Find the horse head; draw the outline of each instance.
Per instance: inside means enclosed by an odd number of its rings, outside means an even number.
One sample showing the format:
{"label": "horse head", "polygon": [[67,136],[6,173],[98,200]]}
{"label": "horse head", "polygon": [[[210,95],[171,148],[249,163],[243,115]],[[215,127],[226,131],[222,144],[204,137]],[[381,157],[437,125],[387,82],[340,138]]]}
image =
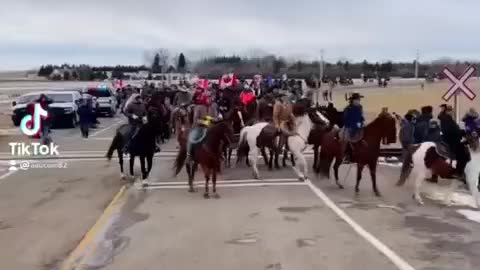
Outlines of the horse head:
{"label": "horse head", "polygon": [[219,142],[226,143],[224,144],[229,144],[233,143],[235,138],[234,135],[233,128],[233,124],[231,121],[225,120],[219,120],[221,121],[214,122],[214,123],[210,129],[209,127],[209,134],[214,141],[211,141],[214,143],[218,145]]}
{"label": "horse head", "polygon": [[465,137],[466,139],[466,141],[471,150],[475,152],[479,149],[480,144],[479,139],[479,135],[476,130],[471,132],[468,132]]}

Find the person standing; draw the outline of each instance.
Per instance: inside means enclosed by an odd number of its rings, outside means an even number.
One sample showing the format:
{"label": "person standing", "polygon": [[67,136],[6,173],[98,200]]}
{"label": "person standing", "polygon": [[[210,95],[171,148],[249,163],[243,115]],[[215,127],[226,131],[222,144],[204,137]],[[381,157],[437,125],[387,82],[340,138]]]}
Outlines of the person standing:
{"label": "person standing", "polygon": [[80,107],[78,109],[79,122],[80,126],[81,133],[83,138],[88,138],[89,134],[89,129],[92,123],[93,119],[93,112],[86,102],[86,100],[82,100],[81,103]]}
{"label": "person standing", "polygon": [[433,108],[430,106],[425,106],[421,108],[421,113],[416,122],[415,129],[415,143],[423,143],[426,139],[428,133],[428,129],[430,124],[430,121],[433,117]]}
{"label": "person standing", "polygon": [[404,183],[410,173],[411,168],[412,164],[412,153],[410,149],[415,142],[414,134],[415,130],[415,125],[416,119],[414,115],[407,113],[401,121],[400,127],[399,138],[402,149],[402,168],[400,178],[397,184],[399,185]]}

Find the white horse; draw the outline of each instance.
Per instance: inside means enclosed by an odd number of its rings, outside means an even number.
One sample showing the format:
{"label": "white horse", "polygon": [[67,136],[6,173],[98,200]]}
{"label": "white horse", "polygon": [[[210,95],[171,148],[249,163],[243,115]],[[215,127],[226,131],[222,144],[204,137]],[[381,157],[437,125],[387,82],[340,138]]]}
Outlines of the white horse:
{"label": "white horse", "polygon": [[[306,159],[303,153],[308,145],[308,137],[311,131],[313,124],[308,114],[304,114],[304,115],[296,117],[295,120],[296,134],[288,137],[287,144],[290,151],[294,156],[296,163],[292,168],[297,175],[300,181],[308,180],[308,168],[307,164]],[[329,120],[323,115],[317,111],[316,113],[321,120],[327,125],[329,125]],[[302,173],[299,169],[300,165],[302,168]]]}
{"label": "white horse", "polygon": [[[452,178],[453,174],[453,169],[437,152],[436,144],[431,142],[426,142],[421,144],[415,151],[412,158],[413,162],[413,167],[411,175],[415,179],[414,194],[414,198],[420,205],[424,204],[420,194],[421,187],[424,180],[435,174],[445,178]],[[468,162],[465,170],[467,185],[476,203],[478,208],[480,208],[480,197],[478,188],[478,184],[480,173],[480,151],[469,148],[471,155],[471,161]],[[452,179],[444,198],[444,203],[449,207],[452,203],[451,199],[454,192],[459,186],[462,183],[456,179]],[[431,165],[427,168],[427,160],[430,160]]]}

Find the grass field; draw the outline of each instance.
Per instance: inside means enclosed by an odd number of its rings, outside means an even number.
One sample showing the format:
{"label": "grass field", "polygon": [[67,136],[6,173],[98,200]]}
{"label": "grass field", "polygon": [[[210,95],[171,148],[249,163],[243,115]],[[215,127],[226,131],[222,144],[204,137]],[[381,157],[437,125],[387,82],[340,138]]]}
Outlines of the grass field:
{"label": "grass field", "polygon": [[[390,112],[395,112],[403,116],[408,110],[413,109],[419,110],[423,106],[430,105],[434,107],[434,115],[436,116],[439,112],[439,106],[444,103],[453,104],[453,97],[449,102],[445,102],[442,97],[452,84],[448,80],[427,84],[422,91],[420,85],[398,86],[390,86],[386,88],[373,87],[369,88],[354,90],[359,92],[365,97],[362,102],[366,118],[371,121],[378,115],[383,107],[388,107]],[[459,99],[461,117],[471,106],[480,111],[480,80],[472,79],[466,84],[479,96],[471,102],[464,94],[460,94]],[[353,90],[344,90],[338,89],[334,95],[334,102],[337,108],[341,110],[347,105],[344,96],[345,92],[350,92]]]}

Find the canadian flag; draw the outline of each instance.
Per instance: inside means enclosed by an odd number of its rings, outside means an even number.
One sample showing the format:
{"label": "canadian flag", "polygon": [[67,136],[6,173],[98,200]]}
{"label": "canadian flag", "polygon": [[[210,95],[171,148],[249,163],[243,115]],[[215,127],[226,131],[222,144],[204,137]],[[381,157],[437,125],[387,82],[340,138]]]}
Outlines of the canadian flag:
{"label": "canadian flag", "polygon": [[209,83],[208,79],[198,79],[195,83],[197,87],[204,89],[204,90],[208,88],[208,83]]}
{"label": "canadian flag", "polygon": [[224,89],[228,87],[235,87],[237,84],[237,77],[235,73],[229,73],[221,76],[221,77],[219,80],[219,87],[220,89]]}

